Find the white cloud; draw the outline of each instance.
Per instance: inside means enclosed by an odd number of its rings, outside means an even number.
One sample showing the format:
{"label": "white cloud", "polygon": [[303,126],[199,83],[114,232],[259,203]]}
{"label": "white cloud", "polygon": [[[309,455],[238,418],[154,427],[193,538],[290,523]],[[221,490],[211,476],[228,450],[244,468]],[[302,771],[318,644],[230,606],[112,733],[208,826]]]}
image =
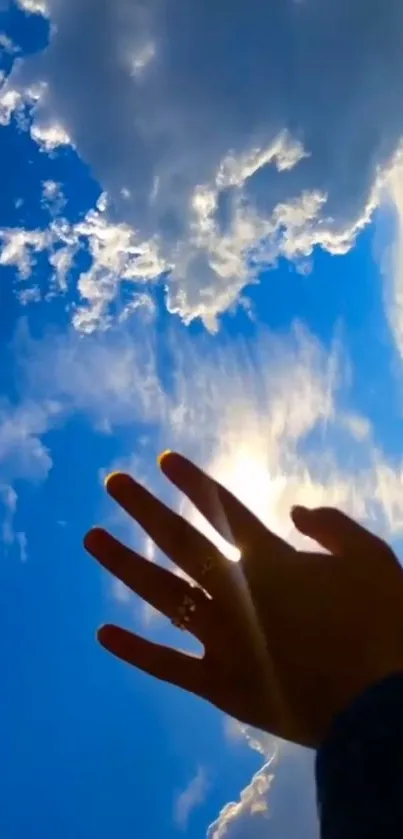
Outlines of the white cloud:
{"label": "white cloud", "polygon": [[[156,279],[166,267],[159,258],[157,250],[152,241],[141,242],[133,229],[128,224],[114,224],[108,221],[102,210],[102,203],[97,210],[89,212],[83,222],[76,225],[72,231],[76,238],[86,240],[92,261],[91,268],[80,276],[78,283],[78,291],[82,302],[77,308],[72,322],[79,331],[89,333],[100,327],[104,328],[112,323],[109,313],[109,306],[117,297],[121,283],[133,284],[140,283],[147,279]],[[143,293],[134,292],[129,303],[117,301],[120,314],[127,309],[127,305],[149,306],[150,298]]]}
{"label": "white cloud", "polygon": [[51,240],[47,231],[35,230],[26,230],[22,228],[11,228],[0,230],[0,239],[2,242],[2,248],[0,252],[0,265],[5,266],[12,266],[16,268],[20,278],[24,280],[28,279],[32,273],[35,257],[49,247]]}
{"label": "white cloud", "polygon": [[255,823],[257,818],[260,824],[263,816],[263,828],[267,831],[266,822],[268,806],[268,798],[274,777],[269,767],[265,767],[255,775],[250,784],[241,793],[240,800],[226,805],[221,812],[216,822],[211,825],[207,833],[208,839],[223,839],[223,837],[236,837],[240,839],[247,833],[255,835]]}
{"label": "white cloud", "polygon": [[155,44],[150,41],[144,43],[144,45],[137,49],[132,58],[132,71],[137,80],[141,79],[146,71],[148,66],[155,56]]}
{"label": "white cloud", "polygon": [[263,332],[253,345],[241,340],[220,348],[206,336],[191,340],[183,334],[167,333],[163,350],[165,368],[173,372],[167,379],[160,377],[161,362],[154,325],[138,322],[135,337],[123,330],[92,336],[77,336],[74,332],[37,343],[25,335],[19,341],[20,369],[23,386],[35,405],[55,404],[55,416],[82,412],[101,431],[142,426],[145,430],[144,447],[137,440],[135,469],[143,469],[151,446],[180,448],[226,482],[266,521],[268,516],[285,535],[290,531],[288,512],[293,503],[338,505],[396,537],[403,533],[403,521],[399,505],[403,465],[398,458],[391,460],[374,444],[370,421],[345,405],[351,401],[345,360],[337,343],[328,355],[317,341],[299,325],[284,339]]}
{"label": "white cloud", "polygon": [[[34,394],[36,399],[43,400],[50,395],[63,406],[64,413],[79,412],[86,415],[96,428],[105,432],[120,426],[131,426],[138,421],[150,425],[159,423],[165,419],[167,407],[167,398],[162,389],[157,369],[154,342],[145,329],[141,340],[134,341],[123,332],[114,335],[112,341],[103,335],[93,336],[78,336],[73,332],[65,336],[51,337],[47,340],[37,342],[24,335],[19,342],[20,364],[27,392]],[[53,364],[47,363],[50,356]]]}
{"label": "white cloud", "polygon": [[[401,459],[387,457],[374,443],[370,420],[345,405],[351,402],[343,354],[336,343],[329,355],[311,335],[298,326],[287,337],[279,338],[263,332],[252,346],[240,340],[220,348],[209,336],[191,340],[181,333],[165,334],[162,366],[153,325],[137,323],[135,334],[121,329],[96,336],[79,336],[75,333],[36,342],[25,335],[19,342],[20,368],[23,389],[37,405],[50,399],[59,407],[58,422],[78,412],[87,417],[96,431],[120,435],[122,448],[133,450],[136,454],[110,463],[107,471],[119,468],[127,469],[163,494],[168,492],[167,484],[155,484],[157,469],[152,467],[157,451],[169,447],[183,451],[223,481],[270,526],[297,544],[298,537],[289,519],[290,507],[297,502],[309,505],[329,504],[341,507],[393,540],[403,536],[401,493],[403,466]],[[156,559],[149,540],[141,544],[137,530],[125,523],[114,521],[110,525],[124,531],[124,538],[152,560]],[[212,535],[207,526],[190,507],[182,504],[183,513]],[[141,617],[147,625],[154,628],[156,612],[143,606]],[[127,600],[127,592],[117,585],[111,593],[119,602]],[[167,378],[159,375],[162,368],[171,372]]]}
{"label": "white cloud", "polygon": [[[400,0],[373,3],[369,14],[367,2],[296,3],[288,0],[267,7],[258,0],[236,0],[235,4],[196,0],[193,4],[123,0],[101,5],[95,0],[50,0],[46,5],[52,24],[50,45],[43,53],[15,63],[12,73],[1,93],[3,121],[27,101],[34,109],[33,134],[46,143],[66,142],[67,136],[90,166],[111,199],[110,223],[122,225],[114,233],[142,243],[143,258],[150,264],[147,243],[160,267],[173,268],[168,282],[167,306],[188,321],[198,315],[214,330],[217,316],[236,300],[246,283],[256,277],[261,263],[271,264],[281,255],[298,260],[307,258],[316,244],[335,254],[347,251],[379,202],[382,186],[403,136],[403,114],[400,103],[403,74],[403,11]],[[120,275],[107,263],[100,272],[81,280],[81,292],[88,304],[75,323],[86,330],[106,321],[101,314],[119,293]],[[44,138],[44,126],[59,126],[63,134],[48,133]],[[147,265],[141,276],[148,280],[156,267]],[[31,9],[45,4],[29,2]]]}
{"label": "white cloud", "polygon": [[208,782],[205,770],[200,767],[197,772],[188,785],[177,797],[174,806],[174,818],[177,825],[181,830],[186,830],[188,825],[189,819],[193,810],[202,804],[206,797],[208,789]]}
{"label": "white cloud", "polygon": [[25,563],[28,559],[28,542],[26,534],[23,532],[16,532],[16,543],[18,547],[19,551],[19,557],[21,562]]}
{"label": "white cloud", "polygon": [[2,540],[5,544],[9,545],[13,543],[15,536],[13,527],[14,517],[16,512],[18,495],[11,485],[0,485],[0,497],[4,511],[4,516],[1,530]]}
{"label": "white cloud", "polygon": [[[393,236],[390,230],[388,235],[389,241],[388,249],[383,255],[383,264],[386,286],[385,291],[386,309],[393,336],[398,353],[403,359],[403,149],[387,184],[385,211],[387,207],[387,201],[392,209],[393,216],[392,220]],[[390,239],[394,242],[391,246]]]}
{"label": "white cloud", "polygon": [[62,145],[71,145],[71,139],[63,127],[55,122],[51,122],[47,124],[36,121],[31,128],[31,134],[33,138],[45,151],[50,152]]}
{"label": "white cloud", "polygon": [[[116,319],[123,323],[135,311],[141,310],[145,315],[152,319],[154,312],[153,299],[145,289],[145,280],[156,281],[166,267],[159,257],[157,244],[151,240],[142,241],[128,224],[111,222],[106,215],[106,202],[104,194],[99,200],[97,207],[89,211],[84,218],[76,223],[71,223],[62,217],[53,219],[46,229],[3,228],[0,232],[0,265],[15,267],[19,278],[26,281],[31,277],[31,286],[16,289],[18,295],[36,293],[38,274],[36,265],[38,256],[45,255],[52,270],[47,275],[48,288],[47,297],[66,292],[71,288],[76,255],[85,252],[91,266],[78,274],[77,285],[78,303],[73,309],[72,322],[77,331],[88,334],[98,330],[106,330]],[[52,180],[43,184],[44,200],[53,202],[53,213],[63,209],[63,197]],[[125,293],[120,294],[123,282],[126,286]],[[43,267],[39,274],[44,285]]]}
{"label": "white cloud", "polygon": [[[17,49],[13,42],[4,32],[0,32],[0,49],[5,53],[11,55],[17,51]],[[0,77],[0,84],[2,79]]]}
{"label": "white cloud", "polygon": [[279,839],[285,835],[288,839],[315,839],[318,835],[318,827],[315,809],[315,802],[313,778],[313,756],[300,749],[289,748],[277,763],[276,758],[272,759],[253,778],[250,784],[242,791],[239,801],[228,804],[224,807],[216,821],[209,828],[207,834],[208,839]]}
{"label": "white cloud", "polygon": [[[50,211],[53,216],[60,216],[66,205],[66,200],[64,196],[62,184],[52,179],[47,179],[42,182],[42,205]],[[70,266],[58,265],[56,257],[58,257],[60,253],[60,249],[54,253],[50,259],[51,263],[56,268],[57,272],[60,276],[66,276]],[[55,262],[52,263],[52,257]]]}
{"label": "white cloud", "polygon": [[[12,116],[16,112],[20,105],[22,100],[21,94],[18,91],[10,89],[11,90],[4,89],[4,83],[0,89],[0,125],[5,126],[9,124]],[[1,80],[3,83],[3,76]]]}
{"label": "white cloud", "polygon": [[11,485],[4,484],[0,484],[0,509],[3,508],[2,512],[3,514],[0,520],[0,538],[7,551],[16,547],[21,562],[25,562],[28,558],[27,553],[27,538],[25,532],[15,530],[15,519],[17,511],[18,497],[16,492]]}
{"label": "white cloud", "polygon": [[36,14],[40,14],[46,16],[49,9],[49,5],[47,0],[16,0],[18,6],[25,11],[29,13]]}
{"label": "white cloud", "polygon": [[112,595],[115,600],[119,603],[124,604],[130,602],[131,596],[131,592],[119,579],[113,578],[111,586]]}
{"label": "white cloud", "polygon": [[46,478],[52,466],[51,454],[41,438],[55,424],[59,416],[60,408],[58,404],[51,400],[35,402],[28,399],[12,405],[3,400],[0,404],[0,469],[3,480],[19,478],[24,478],[35,481],[42,480]]}

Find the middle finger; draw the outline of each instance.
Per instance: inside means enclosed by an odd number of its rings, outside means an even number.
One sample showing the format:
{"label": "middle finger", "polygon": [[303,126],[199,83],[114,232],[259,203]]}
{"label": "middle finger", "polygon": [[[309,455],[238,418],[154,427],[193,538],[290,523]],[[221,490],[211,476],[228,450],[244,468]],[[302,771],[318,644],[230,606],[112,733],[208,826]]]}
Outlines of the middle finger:
{"label": "middle finger", "polygon": [[120,473],[111,476],[107,482],[107,491],[140,525],[162,552],[212,596],[225,601],[228,597],[228,562],[216,547],[198,530],[187,521],[164,504],[144,487],[128,475]]}

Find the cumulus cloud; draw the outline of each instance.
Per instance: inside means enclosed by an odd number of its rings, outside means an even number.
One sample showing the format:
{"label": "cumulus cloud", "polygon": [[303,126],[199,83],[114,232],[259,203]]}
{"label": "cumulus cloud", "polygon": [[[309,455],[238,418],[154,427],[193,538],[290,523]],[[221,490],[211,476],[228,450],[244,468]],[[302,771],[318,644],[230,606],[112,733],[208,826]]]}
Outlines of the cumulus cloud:
{"label": "cumulus cloud", "polygon": [[46,16],[48,9],[48,4],[47,0],[17,0],[17,4],[20,8],[26,12],[33,14],[40,14]]}
{"label": "cumulus cloud", "polygon": [[2,241],[2,249],[0,253],[0,265],[12,267],[16,268],[20,279],[25,280],[29,278],[32,272],[35,258],[40,253],[48,249],[50,245],[51,239],[46,231],[36,230],[28,230],[21,228],[9,228],[0,231],[0,237]]}
{"label": "cumulus cloud", "polygon": [[270,760],[261,771],[256,774],[249,785],[242,791],[239,801],[230,803],[225,806],[217,819],[209,828],[207,834],[208,839],[271,839],[277,839],[285,835],[290,839],[315,839],[318,835],[318,827],[315,809],[315,798],[313,780],[313,756],[304,750],[290,747],[278,762],[276,757]]}
{"label": "cumulus cloud", "polygon": [[[403,118],[400,101],[403,72],[403,10],[400,0],[373,0],[310,2],[279,0],[267,6],[256,0],[217,4],[210,0],[172,3],[162,0],[121,0],[103,5],[94,0],[24,0],[24,5],[50,15],[50,46],[41,54],[17,62],[1,94],[3,122],[27,102],[34,108],[33,133],[41,134],[41,126],[57,126],[90,165],[111,199],[111,218],[129,226],[138,242],[152,242],[158,253],[158,265],[169,271],[167,306],[187,320],[199,315],[213,329],[218,315],[234,302],[247,282],[256,277],[261,265],[274,263],[281,254],[298,261],[318,245],[335,254],[347,251],[379,202],[384,177],[391,168],[403,134]],[[106,298],[117,294],[118,281],[106,282]],[[151,277],[149,264],[142,276]]]}
{"label": "cumulus cloud", "polygon": [[50,152],[62,145],[70,145],[71,141],[69,136],[62,126],[54,122],[42,123],[38,121],[31,127],[31,134],[33,138],[45,151]]}
{"label": "cumulus cloud", "polygon": [[[99,199],[96,206],[77,222],[70,222],[59,214],[63,208],[63,196],[54,181],[46,181],[43,185],[43,200],[51,210],[54,217],[48,227],[41,229],[28,229],[17,227],[0,229],[0,265],[15,267],[18,279],[25,282],[17,287],[17,294],[20,300],[26,295],[38,300],[69,292],[78,300],[72,307],[72,322],[77,331],[87,334],[106,329],[116,321],[124,323],[133,311],[140,309],[152,319],[154,311],[153,299],[143,286],[146,280],[157,280],[163,272],[164,264],[159,258],[156,243],[151,240],[141,241],[129,224],[110,221],[106,213],[107,204],[104,194]],[[48,262],[49,270],[44,281],[42,266],[40,273],[44,292],[40,293],[37,283],[39,279],[37,267],[38,260],[44,257]],[[75,270],[76,262],[83,254],[89,266],[84,269]],[[124,284],[126,292],[120,293]]]}

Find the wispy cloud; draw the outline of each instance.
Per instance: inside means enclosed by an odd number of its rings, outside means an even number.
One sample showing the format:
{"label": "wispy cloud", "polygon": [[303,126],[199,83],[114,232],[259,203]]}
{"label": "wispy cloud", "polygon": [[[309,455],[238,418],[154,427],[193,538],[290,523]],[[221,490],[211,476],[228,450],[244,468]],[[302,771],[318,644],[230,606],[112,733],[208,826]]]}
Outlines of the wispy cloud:
{"label": "wispy cloud", "polygon": [[[16,478],[44,479],[53,463],[45,441],[48,430],[61,427],[71,415],[82,414],[98,434],[120,433],[123,447],[119,466],[127,466],[147,482],[156,485],[152,468],[158,448],[176,448],[189,455],[236,492],[265,522],[291,540],[297,538],[289,519],[289,508],[296,503],[311,505],[325,503],[338,505],[393,539],[403,535],[403,517],[400,504],[403,463],[400,458],[387,456],[375,441],[370,420],[357,411],[349,386],[348,364],[337,341],[329,353],[299,324],[281,339],[262,330],[252,342],[241,340],[218,344],[206,335],[194,340],[174,327],[163,348],[159,346],[153,325],[139,319],[134,340],[129,330],[120,330],[94,336],[80,337],[73,331],[36,341],[22,327],[15,342],[21,400],[0,405],[0,463],[5,482]],[[185,515],[191,516],[200,527],[207,527],[190,508],[182,505]],[[134,447],[134,459],[123,451]],[[160,366],[163,351],[165,367]]]}
{"label": "wispy cloud", "polygon": [[17,495],[12,486],[2,485],[0,488],[0,496],[5,513],[2,525],[2,539],[5,544],[8,545],[13,544],[15,536],[13,526],[13,522],[17,507]]}
{"label": "wispy cloud", "polygon": [[[88,420],[95,432],[119,435],[122,455],[103,469],[126,468],[155,489],[214,538],[218,538],[188,504],[170,495],[169,486],[158,478],[154,455],[165,447],[180,449],[225,483],[271,527],[297,544],[298,537],[290,522],[289,509],[295,502],[314,506],[322,503],[338,505],[393,540],[403,535],[401,496],[403,465],[400,458],[387,456],[375,442],[370,420],[358,412],[349,388],[349,366],[337,341],[329,353],[300,325],[280,339],[262,330],[253,342],[237,341],[220,345],[206,336],[194,340],[174,329],[163,348],[165,365],[163,374],[156,337],[151,324],[137,322],[135,341],[128,330],[78,338],[77,333],[49,337],[38,343],[25,334],[19,344],[20,360],[19,367],[23,390],[33,404],[59,406],[54,422],[60,426],[66,418],[79,413]],[[144,545],[137,530],[125,522],[111,521],[135,547],[154,560],[149,541]],[[128,597],[120,586],[112,591],[120,602]],[[156,615],[148,607],[142,616],[147,623]]]}
{"label": "wispy cloud", "polygon": [[386,309],[397,351],[403,360],[403,150],[396,166],[387,183],[385,210],[392,209],[392,213],[388,213],[389,221],[386,251],[383,253],[382,264],[385,277],[385,285]]}
{"label": "wispy cloud", "polygon": [[200,767],[195,775],[184,790],[177,795],[174,806],[174,818],[177,825],[181,830],[186,830],[188,825],[189,819],[193,811],[204,802],[208,791],[208,781],[206,773],[204,769]]}
{"label": "wispy cloud", "polygon": [[[205,336],[195,340],[173,330],[163,349],[159,347],[151,324],[138,322],[135,341],[126,330],[81,340],[73,333],[36,342],[26,335],[20,343],[20,376],[30,400],[15,414],[19,421],[7,424],[11,437],[26,429],[27,417],[39,427],[53,411],[56,419],[79,411],[101,432],[124,429],[127,442],[131,440],[131,428],[141,429],[136,442],[135,469],[149,471],[150,446],[180,448],[232,487],[265,521],[269,515],[281,529],[288,530],[288,511],[292,503],[334,503],[396,535],[403,527],[398,503],[403,463],[386,457],[373,439],[370,420],[356,410],[348,381],[348,364],[337,341],[329,353],[299,324],[283,339],[262,331],[254,342],[237,341],[220,345]],[[169,375],[161,375],[160,350],[163,354]]]}
{"label": "wispy cloud", "polygon": [[18,555],[21,562],[25,562],[28,558],[27,549],[28,547],[26,534],[22,531],[15,530],[15,519],[17,511],[18,497],[16,492],[11,485],[0,485],[0,508],[3,514],[0,518],[0,537],[6,550],[9,550],[13,548],[17,549]]}
{"label": "wispy cloud", "polygon": [[42,438],[48,430],[56,421],[59,414],[59,406],[51,400],[39,402],[28,399],[14,404],[4,401],[0,402],[0,462],[1,474],[5,479],[10,478],[14,479],[20,477],[32,480],[40,480],[46,477],[52,466],[52,460],[49,451]]}

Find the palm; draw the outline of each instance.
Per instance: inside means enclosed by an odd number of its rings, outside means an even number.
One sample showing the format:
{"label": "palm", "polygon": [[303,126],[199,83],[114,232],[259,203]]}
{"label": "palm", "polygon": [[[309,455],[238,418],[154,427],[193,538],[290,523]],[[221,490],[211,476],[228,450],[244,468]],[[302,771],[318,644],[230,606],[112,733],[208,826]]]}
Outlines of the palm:
{"label": "palm", "polygon": [[[306,745],[314,743],[330,723],[332,716],[345,705],[354,694],[360,692],[363,675],[360,665],[366,645],[378,623],[376,616],[382,612],[384,618],[390,598],[391,581],[385,586],[386,594],[382,599],[382,581],[385,576],[385,562],[380,563],[377,576],[368,575],[365,559],[359,564],[354,556],[336,556],[328,554],[290,551],[289,555],[282,557],[281,567],[277,573],[267,574],[262,570],[251,588],[255,605],[270,652],[273,667],[288,715],[287,723],[293,733],[290,738]],[[394,570],[389,566],[386,576],[394,578]]]}
{"label": "palm", "polygon": [[[100,633],[100,642],[114,654],[157,677],[194,692],[240,720],[305,745],[316,745],[335,713],[378,674],[379,666],[388,672],[401,667],[403,634],[401,570],[385,544],[336,511],[323,511],[315,538],[335,555],[297,551],[268,530],[229,493],[184,458],[171,454],[162,464],[163,472],[184,492],[216,530],[241,548],[241,563],[229,563],[207,539],[128,476],[115,474],[108,484],[108,491],[142,526],[161,550],[196,583],[196,586],[139,556],[99,528],[87,534],[85,546],[103,565],[148,602],[173,620],[185,603],[184,626],[201,641],[206,652],[201,660],[155,644],[117,627],[104,627]],[[338,517],[336,528],[325,524],[328,515]]]}

